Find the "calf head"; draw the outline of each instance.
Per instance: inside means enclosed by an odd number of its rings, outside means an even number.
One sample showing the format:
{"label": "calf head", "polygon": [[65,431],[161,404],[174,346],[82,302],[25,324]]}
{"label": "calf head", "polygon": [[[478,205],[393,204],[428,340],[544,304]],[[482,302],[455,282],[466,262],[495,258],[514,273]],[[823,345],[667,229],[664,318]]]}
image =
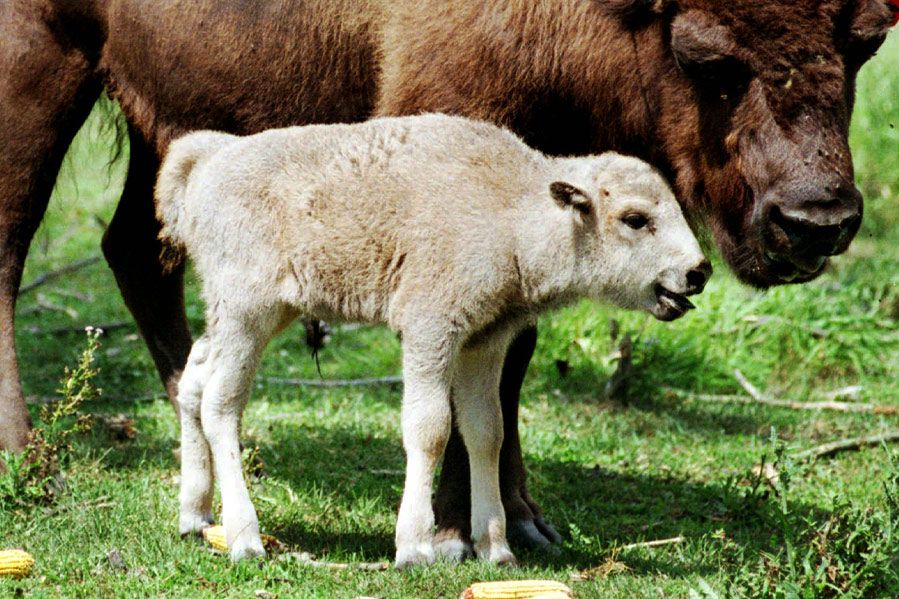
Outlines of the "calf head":
{"label": "calf head", "polygon": [[691,211],[709,214],[715,239],[726,261],[742,280],[759,287],[811,280],[824,270],[828,257],[844,251],[858,230],[862,215],[862,197],[853,182],[853,166],[847,140],[857,71],[882,43],[894,17],[886,0],[655,0],[608,0],[638,45],[656,57],[654,71],[644,75],[659,91],[650,100],[661,145],[661,163],[670,168],[681,200]]}
{"label": "calf head", "polygon": [[607,152],[599,157],[572,159],[576,165],[570,182],[557,181],[550,185],[550,193],[558,205],[572,212],[574,232],[572,245],[576,255],[577,279],[589,296],[626,308],[647,310],[660,320],[674,320],[693,307],[687,296],[701,292],[712,270],[689,226],[674,195],[660,174],[644,161]]}

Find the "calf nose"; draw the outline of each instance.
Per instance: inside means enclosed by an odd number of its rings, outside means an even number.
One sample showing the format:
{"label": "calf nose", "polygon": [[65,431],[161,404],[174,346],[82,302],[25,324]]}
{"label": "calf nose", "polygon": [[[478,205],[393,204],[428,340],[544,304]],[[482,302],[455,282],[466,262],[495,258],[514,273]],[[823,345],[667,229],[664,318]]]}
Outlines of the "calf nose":
{"label": "calf nose", "polygon": [[702,292],[708,280],[712,273],[712,268],[711,263],[705,259],[698,265],[687,273],[687,288],[686,295],[694,295]]}

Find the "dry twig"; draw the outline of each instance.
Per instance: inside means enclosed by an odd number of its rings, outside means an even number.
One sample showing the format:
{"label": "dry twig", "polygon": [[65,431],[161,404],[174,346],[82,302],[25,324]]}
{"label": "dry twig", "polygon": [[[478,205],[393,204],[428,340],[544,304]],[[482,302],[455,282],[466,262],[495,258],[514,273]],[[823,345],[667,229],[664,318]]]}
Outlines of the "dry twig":
{"label": "dry twig", "polygon": [[71,273],[99,262],[101,257],[98,254],[63,266],[57,269],[40,274],[33,279],[27,284],[21,286],[19,290],[19,296],[23,295],[60,276]]}
{"label": "dry twig", "polygon": [[885,415],[899,415],[899,407],[893,406],[882,406],[870,404],[829,401],[819,401],[807,402],[775,399],[771,398],[758,399],[740,395],[702,394],[693,393],[673,388],[667,387],[663,390],[697,401],[705,402],[759,404],[796,410],[808,410],[813,411],[828,410],[845,412],[866,413]]}
{"label": "dry twig", "polygon": [[67,327],[61,327],[45,329],[35,326],[28,327],[26,330],[34,335],[40,335],[44,334],[57,336],[71,334],[82,334],[88,326],[92,326],[93,328],[102,330],[104,334],[109,332],[109,331],[133,326],[133,321],[119,321],[108,323],[95,325],[82,325]]}
{"label": "dry twig", "polygon": [[294,560],[306,565],[334,570],[349,570],[380,571],[387,570],[390,566],[389,562],[354,562],[350,563],[330,562],[316,560],[312,554],[305,552],[291,552],[280,555],[280,559]]}
{"label": "dry twig", "polygon": [[[706,402],[725,402],[766,405],[788,409],[817,411],[824,410],[859,413],[870,413],[884,415],[899,415],[899,406],[884,406],[861,403],[833,401],[796,401],[773,398],[764,393],[754,386],[739,370],[734,370],[734,376],[749,396],[739,395],[697,394],[669,387],[663,388],[668,392],[694,400]],[[837,392],[849,395],[849,391],[856,392],[855,388],[847,388],[832,393],[834,397],[839,396]]]}
{"label": "dry twig", "polygon": [[899,431],[890,431],[883,434],[839,440],[821,445],[793,454],[793,459],[798,462],[805,461],[813,461],[818,458],[832,455],[846,451],[856,451],[864,447],[879,445],[883,443],[899,442]]}
{"label": "dry twig", "polygon": [[687,539],[683,536],[679,536],[671,538],[635,543],[622,546],[619,549],[623,551],[638,548],[650,548],[667,545],[682,543]]}
{"label": "dry twig", "polygon": [[51,517],[74,509],[79,510],[90,508],[97,509],[115,507],[116,503],[106,496],[97,498],[63,505],[48,509],[44,511],[44,517]]}
{"label": "dry twig", "polygon": [[734,375],[738,382],[749,395],[749,396],[759,402],[766,403],[770,399],[755,387],[742,373],[739,369],[734,369]]}
{"label": "dry twig", "polygon": [[267,383],[279,385],[290,386],[329,387],[346,387],[380,385],[397,385],[402,384],[402,375],[391,375],[391,376],[350,379],[309,379],[266,377],[261,379]]}

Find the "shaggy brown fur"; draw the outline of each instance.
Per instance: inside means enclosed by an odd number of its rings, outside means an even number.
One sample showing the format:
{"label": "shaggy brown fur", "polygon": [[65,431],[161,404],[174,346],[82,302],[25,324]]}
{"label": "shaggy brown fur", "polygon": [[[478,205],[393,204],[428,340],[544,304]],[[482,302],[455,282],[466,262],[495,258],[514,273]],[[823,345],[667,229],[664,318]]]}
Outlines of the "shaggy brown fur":
{"label": "shaggy brown fur", "polygon": [[[159,156],[173,136],[188,129],[211,128],[246,133],[289,124],[363,120],[373,112],[395,114],[442,110],[504,123],[549,154],[612,150],[635,154],[656,164],[674,183],[680,199],[694,217],[708,212],[718,247],[739,277],[757,286],[809,280],[823,271],[827,256],[845,249],[858,227],[862,201],[853,185],[847,134],[856,71],[883,39],[892,18],[885,0],[366,0],[248,1],[21,0],[0,5],[0,299],[0,447],[21,448],[27,435],[27,415],[19,386],[12,329],[13,309],[27,246],[42,215],[62,154],[103,85],[120,101],[129,121],[131,163],[125,192],[102,245],[125,299],[138,322],[171,397],[191,341],[183,313],[181,273],[162,274],[151,190]],[[529,521],[540,512],[526,494],[517,435],[517,392],[535,340],[531,333],[512,347],[502,383],[507,430],[503,453],[505,504],[511,520]],[[443,526],[467,521],[466,463],[457,436],[452,437],[437,502]]]}

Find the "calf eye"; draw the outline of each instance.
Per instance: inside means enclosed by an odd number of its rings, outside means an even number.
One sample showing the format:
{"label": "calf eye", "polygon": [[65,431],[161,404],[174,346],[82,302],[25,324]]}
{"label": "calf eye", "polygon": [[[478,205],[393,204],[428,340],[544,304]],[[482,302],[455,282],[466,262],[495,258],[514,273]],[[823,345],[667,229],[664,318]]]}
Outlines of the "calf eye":
{"label": "calf eye", "polygon": [[648,219],[645,215],[638,213],[631,213],[622,217],[621,221],[629,227],[635,230],[643,229],[648,223]]}

